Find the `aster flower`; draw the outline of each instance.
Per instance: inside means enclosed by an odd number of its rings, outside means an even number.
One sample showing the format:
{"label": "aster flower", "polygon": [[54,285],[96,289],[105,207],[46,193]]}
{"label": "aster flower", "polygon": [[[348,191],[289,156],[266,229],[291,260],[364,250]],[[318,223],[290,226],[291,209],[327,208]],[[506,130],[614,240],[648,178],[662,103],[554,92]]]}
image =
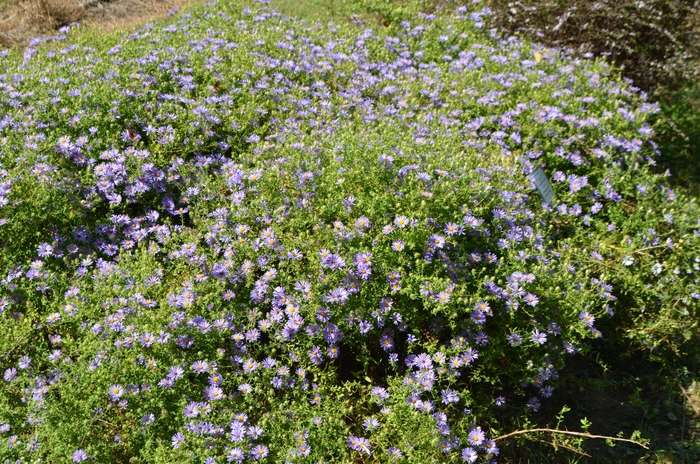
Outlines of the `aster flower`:
{"label": "aster flower", "polygon": [[180,447],[185,441],[185,437],[181,432],[177,432],[176,434],[172,436],[171,440],[171,444],[172,448],[176,449]]}
{"label": "aster flower", "polygon": [[471,430],[468,435],[468,442],[473,446],[480,446],[485,439],[485,433],[480,429],[482,428],[478,427]]}
{"label": "aster flower", "polygon": [[579,318],[586,326],[591,327],[592,327],[595,321],[595,317],[589,313],[585,311],[580,313]]}
{"label": "aster flower", "polygon": [[17,370],[14,368],[10,368],[5,371],[4,375],[4,379],[8,382],[10,382],[16,379],[17,374]]}
{"label": "aster flower", "polygon": [[442,401],[443,404],[455,403],[459,402],[459,395],[455,392],[449,389],[446,389],[441,391]]}
{"label": "aster flower", "polygon": [[208,400],[219,400],[224,398],[223,390],[217,386],[213,385],[209,385],[211,386],[206,387],[204,391],[204,397]]}
{"label": "aster flower", "polygon": [[206,372],[209,370],[209,366],[207,362],[205,361],[196,361],[196,362],[192,364],[192,370],[196,373],[201,373]]}
{"label": "aster flower", "polygon": [[139,340],[142,346],[145,347],[150,347],[155,339],[151,333],[146,333],[141,336]]}
{"label": "aster flower", "polygon": [[252,392],[252,388],[249,384],[245,383],[240,385],[239,385],[238,389],[241,393],[246,394]]}
{"label": "aster flower", "polygon": [[228,449],[227,458],[227,462],[240,462],[244,460],[245,458],[245,454],[242,450],[241,448],[236,447],[229,450]]}
{"label": "aster flower", "polygon": [[405,245],[403,241],[394,241],[392,244],[392,250],[397,251],[403,251],[405,247]]}
{"label": "aster flower", "polygon": [[547,342],[547,338],[545,333],[541,333],[537,328],[536,330],[532,332],[532,340],[533,342],[541,345]]}
{"label": "aster flower", "polygon": [[118,400],[124,393],[124,388],[120,385],[112,385],[109,389],[109,394],[111,399],[114,400]]}
{"label": "aster flower", "polygon": [[256,445],[251,451],[251,457],[256,460],[259,460],[264,458],[268,456],[269,451],[267,447],[263,445]]}
{"label": "aster flower", "polygon": [[377,429],[380,425],[379,421],[376,418],[372,417],[367,417],[363,422],[363,427],[368,431],[372,431]]}
{"label": "aster flower", "polygon": [[537,397],[533,397],[527,402],[527,407],[533,410],[533,412],[537,412],[539,409],[541,405],[538,398]]}

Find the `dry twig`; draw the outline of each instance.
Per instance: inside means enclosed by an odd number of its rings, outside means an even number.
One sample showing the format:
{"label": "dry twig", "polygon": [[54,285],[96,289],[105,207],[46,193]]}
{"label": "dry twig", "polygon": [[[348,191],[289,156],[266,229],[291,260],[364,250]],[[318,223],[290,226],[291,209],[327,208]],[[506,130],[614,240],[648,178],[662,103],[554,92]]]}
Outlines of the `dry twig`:
{"label": "dry twig", "polygon": [[599,435],[595,435],[583,432],[575,432],[562,430],[543,428],[537,428],[533,429],[519,430],[495,438],[494,441],[498,441],[517,435],[539,432],[545,432],[557,434],[562,434],[582,437],[587,438],[599,438],[632,443],[640,446],[645,449],[648,449],[648,446],[635,440],[623,438]]}

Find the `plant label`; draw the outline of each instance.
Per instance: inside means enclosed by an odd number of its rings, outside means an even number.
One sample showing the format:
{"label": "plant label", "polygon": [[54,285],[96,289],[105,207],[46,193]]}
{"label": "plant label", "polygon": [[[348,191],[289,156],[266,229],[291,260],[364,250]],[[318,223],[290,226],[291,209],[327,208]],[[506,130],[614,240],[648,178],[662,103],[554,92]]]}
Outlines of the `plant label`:
{"label": "plant label", "polygon": [[540,165],[527,177],[535,183],[537,189],[541,196],[543,200],[547,205],[551,206],[554,198],[554,192],[545,172]]}

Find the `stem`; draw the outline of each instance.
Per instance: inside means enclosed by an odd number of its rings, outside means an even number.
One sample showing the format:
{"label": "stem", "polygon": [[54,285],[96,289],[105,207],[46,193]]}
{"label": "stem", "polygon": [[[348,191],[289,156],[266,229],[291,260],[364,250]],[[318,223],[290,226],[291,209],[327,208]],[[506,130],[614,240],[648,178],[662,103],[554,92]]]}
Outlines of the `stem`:
{"label": "stem", "polygon": [[682,385],[678,381],[678,385],[683,395],[695,413],[696,415],[700,416],[700,411],[691,398],[690,398],[685,390]]}
{"label": "stem", "polygon": [[684,410],[683,415],[683,419],[681,431],[680,445],[681,451],[681,464],[685,464],[684,447],[684,434],[685,424],[686,414]]}
{"label": "stem", "polygon": [[637,253],[648,250],[653,249],[665,247],[668,245],[664,244],[662,245],[651,246],[647,247],[632,251],[633,252],[629,253],[630,255],[636,253]]}
{"label": "stem", "polygon": [[495,438],[494,441],[498,441],[513,436],[523,434],[538,432],[547,432],[557,434],[561,434],[577,436],[588,438],[597,438],[608,439],[616,441],[622,441],[636,444],[646,449],[649,447],[644,444],[634,440],[622,438],[590,434],[588,433],[568,431],[544,428],[534,428],[536,429],[518,430]]}

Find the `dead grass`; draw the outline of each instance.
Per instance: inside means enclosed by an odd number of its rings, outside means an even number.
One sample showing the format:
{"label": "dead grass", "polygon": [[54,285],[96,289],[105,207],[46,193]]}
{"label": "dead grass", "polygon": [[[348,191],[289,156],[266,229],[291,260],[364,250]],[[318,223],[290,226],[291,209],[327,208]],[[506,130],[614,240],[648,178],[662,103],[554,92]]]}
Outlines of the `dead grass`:
{"label": "dead grass", "polygon": [[100,1],[88,9],[84,18],[84,24],[95,26],[105,31],[112,31],[118,29],[127,29],[145,24],[168,15],[174,8],[183,8],[187,6],[204,2],[206,0],[113,0],[111,1]]}
{"label": "dead grass", "polygon": [[174,8],[202,2],[204,0],[6,0],[0,0],[0,46],[23,48],[27,46],[33,38],[55,34],[59,28],[77,22],[107,31],[118,29],[126,29],[144,24],[165,16]]}
{"label": "dead grass", "polygon": [[26,45],[32,38],[43,35],[50,34],[65,25],[82,20],[88,6],[74,0],[15,0],[0,5],[0,44],[6,47]]}

